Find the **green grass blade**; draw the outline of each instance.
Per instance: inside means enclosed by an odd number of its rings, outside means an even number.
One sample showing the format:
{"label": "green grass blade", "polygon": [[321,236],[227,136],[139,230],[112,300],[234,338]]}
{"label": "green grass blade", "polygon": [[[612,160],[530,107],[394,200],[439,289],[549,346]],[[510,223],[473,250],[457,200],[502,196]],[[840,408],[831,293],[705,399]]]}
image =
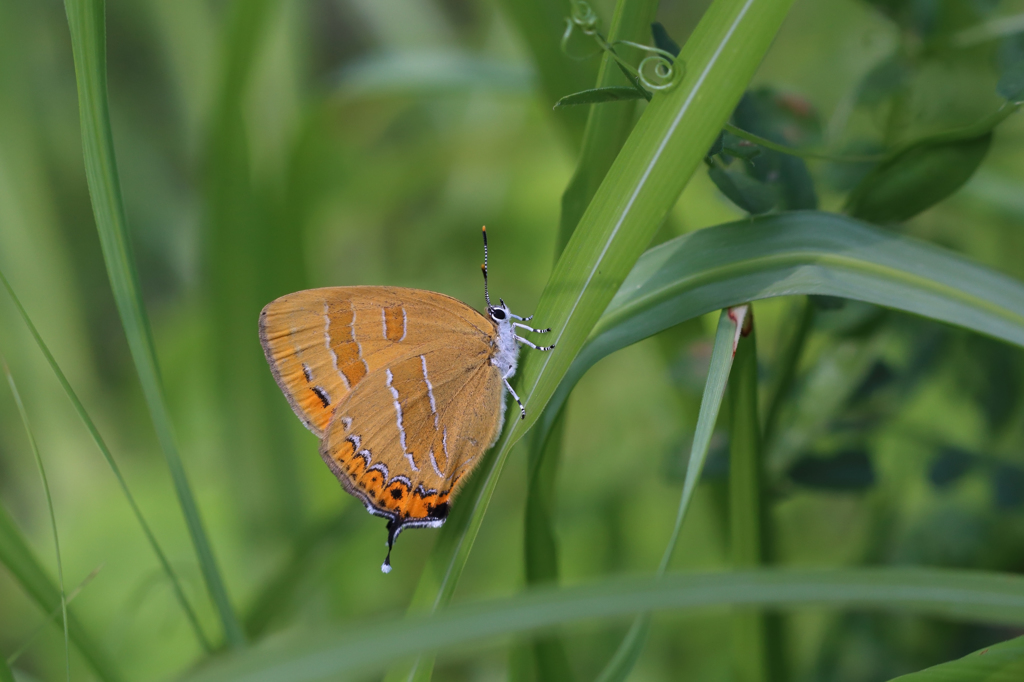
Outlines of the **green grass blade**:
{"label": "green grass blade", "polygon": [[243,642],[241,629],[231,606],[178,451],[165,399],[149,322],[143,303],[130,242],[114,151],[107,99],[105,37],[105,4],[103,0],[66,0],[65,5],[71,38],[78,93],[85,169],[98,233],[113,293],[147,404],[201,568],[207,588],[220,616],[228,642]]}
{"label": "green grass blade", "polygon": [[[0,561],[8,570],[14,579],[49,619],[52,614],[61,613],[61,592],[54,584],[5,509],[0,505]],[[72,613],[67,613],[68,636],[97,676],[105,682],[117,682],[122,679],[112,662],[96,642],[85,630]]]}
{"label": "green grass blade", "polygon": [[959,659],[895,678],[891,682],[1017,682],[1024,678],[1024,636],[1013,639],[990,646]]}
{"label": "green grass blade", "polygon": [[781,408],[792,386],[803,350],[812,327],[815,315],[815,306],[808,297],[800,301],[799,320],[788,337],[774,369],[775,379],[765,416],[762,441],[766,452],[770,450]]}
{"label": "green grass blade", "polygon": [[0,656],[0,682],[15,682],[12,671],[2,656]]}
{"label": "green grass blade", "polygon": [[[734,366],[728,382],[730,426],[729,505],[730,532],[729,537],[732,566],[739,570],[756,568],[768,564],[770,535],[769,516],[762,487],[764,477],[758,402],[758,372],[755,328],[752,309],[748,305],[729,309],[740,328],[735,349]],[[780,649],[772,639],[779,639],[779,627],[772,627],[768,615],[754,610],[742,609],[733,616],[733,678],[739,682],[753,682],[782,681]]]}
{"label": "green grass blade", "polygon": [[[478,467],[470,484],[455,504],[431,558],[431,567],[422,577],[411,609],[433,610],[450,600],[510,449],[539,416],[603,311],[664,219],[731,112],[761,60],[791,4],[790,0],[716,0],[703,17],[680,55],[687,68],[673,89],[656,94],[616,159],[583,216],[547,284],[535,315],[539,323],[553,327],[557,349],[550,353],[525,354],[519,391],[527,410],[527,419],[514,421],[499,442]],[[468,513],[453,514],[460,507]]]}
{"label": "green grass blade", "polygon": [[851,218],[828,213],[809,211],[776,215],[713,227],[684,235],[651,249],[641,258],[597,324],[551,402],[560,405],[582,375],[597,361],[613,352],[688,319],[740,303],[771,297],[801,294],[823,294],[865,301],[959,326],[1018,345],[1024,345],[1024,285],[935,245],[881,230]]}
{"label": "green grass blade", "polygon": [[[534,430],[529,442],[529,471],[525,514],[524,555],[527,583],[532,585],[558,581],[557,553],[553,514],[555,506],[555,477],[561,455],[561,422],[564,416],[549,430]],[[632,128],[635,116],[635,102],[622,102],[612,106],[592,106],[588,113],[581,151],[575,173],[563,195],[559,230],[556,242],[556,258],[560,255]],[[657,7],[657,0],[618,0],[609,30],[609,40],[646,41]],[[564,680],[572,673],[560,638],[549,636],[534,640],[532,655],[528,652],[522,655],[524,661],[532,661],[539,680]],[[627,82],[612,57],[604,54],[595,85],[600,88]],[[630,85],[628,89],[636,94],[636,89]]]}
{"label": "green grass blade", "polygon": [[920,614],[973,622],[1024,626],[1024,578],[1018,575],[959,570],[895,568],[868,569],[767,570],[702,574],[670,574],[660,578],[622,577],[571,588],[534,590],[507,599],[460,605],[438,614],[385,621],[362,622],[346,631],[308,634],[231,654],[181,679],[191,682],[301,682],[380,669],[391,660],[423,651],[454,648],[466,653],[472,643],[569,623],[621,617],[645,611],[691,610],[730,606],[783,608],[830,607]]}
{"label": "green grass blade", "polygon": [[25,429],[41,481],[47,505],[54,542],[57,568],[65,652],[66,679],[70,682],[70,652],[67,613],[67,603],[58,531],[52,498],[41,455],[36,441],[33,434],[28,416],[13,376],[4,357],[0,354],[0,360]]}
{"label": "green grass blade", "polygon": [[[710,363],[708,377],[705,385],[686,471],[683,489],[672,533],[656,575],[661,576],[665,574],[675,550],[684,520],[693,494],[700,479],[733,364],[743,316],[749,311],[749,306],[743,306],[737,309],[723,310],[720,316]],[[650,614],[643,614],[635,620],[614,655],[598,677],[598,682],[618,682],[626,679],[643,649],[650,626]]]}
{"label": "green grass blade", "polygon": [[13,666],[19,657],[28,649],[38,636],[46,627],[50,621],[54,621],[57,617],[64,609],[66,604],[68,607],[80,593],[99,573],[103,566],[102,564],[95,569],[73,590],[66,597],[64,604],[59,605],[43,618],[39,624],[28,632],[24,637],[22,644],[13,652],[8,656],[6,661],[9,666]]}
{"label": "green grass blade", "polygon": [[60,368],[4,274],[0,271],[0,282],[4,286],[37,345],[47,361],[67,396],[114,474],[127,501],[146,538],[153,550],[163,571],[168,578],[178,601],[185,613],[200,643],[207,651],[212,650],[199,623],[198,617],[186,597],[180,580],[172,568],[129,488],[111,452],[63,372]]}

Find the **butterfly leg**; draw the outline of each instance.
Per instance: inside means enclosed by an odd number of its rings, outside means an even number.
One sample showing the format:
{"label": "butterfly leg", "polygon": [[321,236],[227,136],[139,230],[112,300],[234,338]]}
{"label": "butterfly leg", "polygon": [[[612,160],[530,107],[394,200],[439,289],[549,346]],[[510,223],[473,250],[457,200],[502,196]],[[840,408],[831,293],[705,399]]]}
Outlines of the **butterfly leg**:
{"label": "butterfly leg", "polygon": [[502,379],[506,388],[515,400],[519,406],[521,411],[521,419],[525,419],[525,409],[520,399],[516,393],[512,388],[508,381],[507,376],[511,375],[511,371],[508,375],[502,377]]}
{"label": "butterfly leg", "polygon": [[519,328],[524,329],[531,332],[538,333],[549,333],[551,330],[551,328],[543,329],[536,329],[524,324],[517,322],[512,322],[513,326]]}
{"label": "butterfly leg", "polygon": [[522,317],[509,312],[509,316],[513,319],[518,320],[523,322],[527,322],[533,319],[534,315],[531,315],[526,317]]}
{"label": "butterfly leg", "polygon": [[538,346],[526,339],[517,335],[514,338],[520,343],[524,344],[536,350],[543,351],[548,351],[556,347],[554,344],[548,346]]}

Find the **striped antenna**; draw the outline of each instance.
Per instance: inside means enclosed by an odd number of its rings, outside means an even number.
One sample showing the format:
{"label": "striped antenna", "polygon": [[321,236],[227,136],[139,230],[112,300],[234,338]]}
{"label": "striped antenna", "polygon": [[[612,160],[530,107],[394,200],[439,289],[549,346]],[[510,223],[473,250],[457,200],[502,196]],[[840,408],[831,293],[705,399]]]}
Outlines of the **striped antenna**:
{"label": "striped antenna", "polygon": [[488,247],[487,243],[486,226],[482,226],[482,230],[484,250],[484,262],[482,266],[482,271],[484,279],[485,293],[485,299],[488,307],[491,307],[488,290],[487,267],[487,255]]}

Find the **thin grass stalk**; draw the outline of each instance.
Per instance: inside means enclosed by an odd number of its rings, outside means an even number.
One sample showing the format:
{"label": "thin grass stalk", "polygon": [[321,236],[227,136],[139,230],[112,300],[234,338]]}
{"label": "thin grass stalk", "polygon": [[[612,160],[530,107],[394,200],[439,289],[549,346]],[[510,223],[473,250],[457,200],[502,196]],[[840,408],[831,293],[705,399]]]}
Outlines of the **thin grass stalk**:
{"label": "thin grass stalk", "polygon": [[171,565],[140,509],[106,443],[41,336],[4,274],[0,271],[0,281],[7,291],[20,315],[83,423],[86,427],[114,475],[130,507],[146,538],[154,552],[163,571],[171,583],[173,591],[187,618],[201,646],[207,651],[212,651],[211,646],[203,631],[196,614],[185,594],[180,580]]}
{"label": "thin grass stalk", "polygon": [[[734,371],[730,377],[728,394],[730,411],[729,508],[731,565],[737,570],[761,567],[765,559],[762,541],[760,427],[757,412],[756,347],[753,332],[753,316],[747,306],[734,362]],[[768,682],[766,627],[761,613],[742,609],[734,615],[733,632],[733,663],[734,679],[738,682]]]}
{"label": "thin grass stalk", "polygon": [[[656,573],[658,577],[664,576],[671,562],[685,518],[702,472],[733,365],[742,317],[746,314],[735,309],[721,311],[716,332],[714,346],[688,461],[686,475],[673,530]],[[645,612],[636,618],[614,654],[597,678],[597,682],[621,682],[627,679],[642,652],[651,624],[651,615]]]}
{"label": "thin grass stalk", "polygon": [[319,633],[300,633],[269,645],[229,654],[185,676],[181,682],[312,682],[379,670],[392,660],[425,651],[450,649],[465,657],[477,650],[472,644],[570,623],[616,618],[649,611],[698,610],[744,607],[799,609],[827,607],[927,615],[960,621],[1020,627],[1024,622],[1024,579],[1019,575],[968,570],[893,568],[863,569],[774,569],[696,574],[668,574],[664,577],[622,576],[575,587],[535,589],[506,599],[461,604],[436,614],[359,622],[345,629]]}
{"label": "thin grass stalk", "polygon": [[153,424],[172,479],[209,594],[220,616],[226,639],[234,645],[242,645],[244,639],[218,567],[176,444],[171,420],[164,396],[161,378],[149,320],[143,302],[132,251],[114,150],[107,97],[105,38],[105,0],[65,0],[65,6],[71,38],[78,93],[85,169],[97,229],[111,287]]}
{"label": "thin grass stalk", "polygon": [[[562,434],[567,406],[563,406],[551,429],[535,430],[529,442],[529,471],[525,511],[524,556],[527,585],[558,581],[557,544],[553,526],[553,513],[556,495],[555,477],[561,456]],[[636,101],[626,101],[618,103],[590,106],[576,170],[562,197],[562,207],[555,254],[557,260],[627,137],[635,121]],[[642,42],[648,37],[659,0],[617,0],[609,30],[609,39]],[[533,641],[532,661],[539,680],[567,680],[572,675],[563,644],[554,634]],[[602,57],[595,87],[628,84],[612,56],[606,53]]]}
{"label": "thin grass stalk", "polygon": [[[733,371],[729,379],[730,437],[729,498],[730,541],[731,563],[736,570],[764,567],[770,560],[770,513],[763,487],[764,472],[760,421],[758,415],[758,378],[756,340],[753,311],[749,305],[730,309],[741,329],[736,346]],[[784,682],[779,617],[749,610],[740,610],[734,616],[733,646],[734,678],[738,682]]]}
{"label": "thin grass stalk", "polygon": [[766,412],[763,433],[763,446],[766,452],[772,447],[778,424],[779,413],[792,387],[801,356],[812,327],[815,315],[815,306],[808,296],[799,302],[798,320],[797,325],[788,337],[779,358],[776,370],[775,385]]}
{"label": "thin grass stalk", "polygon": [[69,606],[83,589],[97,576],[103,565],[101,564],[80,582],[78,586],[68,594],[64,603],[51,610],[36,627],[31,630],[17,649],[7,657],[6,661],[9,666],[13,666],[19,657],[25,652],[47,625],[51,621],[55,620],[58,615]]}
{"label": "thin grass stalk", "polygon": [[[0,564],[5,565],[12,577],[50,620],[61,612],[60,593],[33,552],[28,543],[4,508],[0,505]],[[118,682],[122,679],[109,657],[76,619],[73,612],[68,612],[69,637],[98,678],[104,682]]]}
{"label": "thin grass stalk", "polygon": [[[286,168],[277,176],[261,180],[253,176],[249,135],[252,127],[244,109],[259,55],[282,3],[278,0],[236,0],[228,4],[221,44],[217,95],[204,136],[203,167],[205,273],[208,293],[207,314],[212,339],[209,356],[220,404],[225,407],[218,434],[226,457],[238,473],[231,481],[242,514],[289,541],[301,535],[304,500],[290,437],[293,417],[282,407],[282,397],[269,371],[254,332],[261,308],[274,298],[305,287],[303,242],[296,226],[302,224],[301,216],[287,208]],[[301,133],[293,139],[301,145]]]}
{"label": "thin grass stalk", "polygon": [[59,538],[52,497],[41,455],[31,427],[29,418],[17,387],[16,383],[5,358],[0,353],[0,364],[3,368],[5,374],[25,429],[27,438],[39,473],[47,505],[55,551],[64,641],[65,657],[66,679],[70,682],[70,651],[68,625],[67,604]]}
{"label": "thin grass stalk", "polygon": [[681,52],[673,86],[656,94],[609,170],[552,273],[537,308],[536,319],[554,328],[555,352],[534,354],[525,357],[519,387],[527,413],[525,420],[512,420],[496,447],[487,454],[453,508],[468,510],[449,517],[417,588],[410,610],[431,612],[450,601],[511,447],[536,422],[596,322],[672,207],[741,96],[788,11],[792,0],[716,0],[705,14]]}

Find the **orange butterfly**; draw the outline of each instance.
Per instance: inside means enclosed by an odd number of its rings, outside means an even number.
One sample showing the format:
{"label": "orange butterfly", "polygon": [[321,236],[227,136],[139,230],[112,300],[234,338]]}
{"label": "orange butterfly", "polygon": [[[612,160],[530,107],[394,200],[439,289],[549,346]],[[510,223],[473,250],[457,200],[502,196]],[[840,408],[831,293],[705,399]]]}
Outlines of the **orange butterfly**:
{"label": "orange butterfly", "polygon": [[514,315],[500,298],[497,307],[491,304],[487,288],[487,228],[483,228],[486,316],[454,298],[423,290],[375,286],[333,287],[302,291],[280,297],[263,308],[259,322],[260,340],[274,377],[299,419],[321,439],[320,455],[345,489],[362,501],[370,513],[388,518],[388,553],[381,570],[390,573],[390,552],[396,538],[405,527],[439,527],[445,522],[454,490],[498,437],[504,419],[505,389],[513,396],[525,418],[525,408],[507,381],[515,373],[520,344],[545,352],[555,346],[541,347],[518,335],[518,329],[547,334],[524,323],[533,318]]}

